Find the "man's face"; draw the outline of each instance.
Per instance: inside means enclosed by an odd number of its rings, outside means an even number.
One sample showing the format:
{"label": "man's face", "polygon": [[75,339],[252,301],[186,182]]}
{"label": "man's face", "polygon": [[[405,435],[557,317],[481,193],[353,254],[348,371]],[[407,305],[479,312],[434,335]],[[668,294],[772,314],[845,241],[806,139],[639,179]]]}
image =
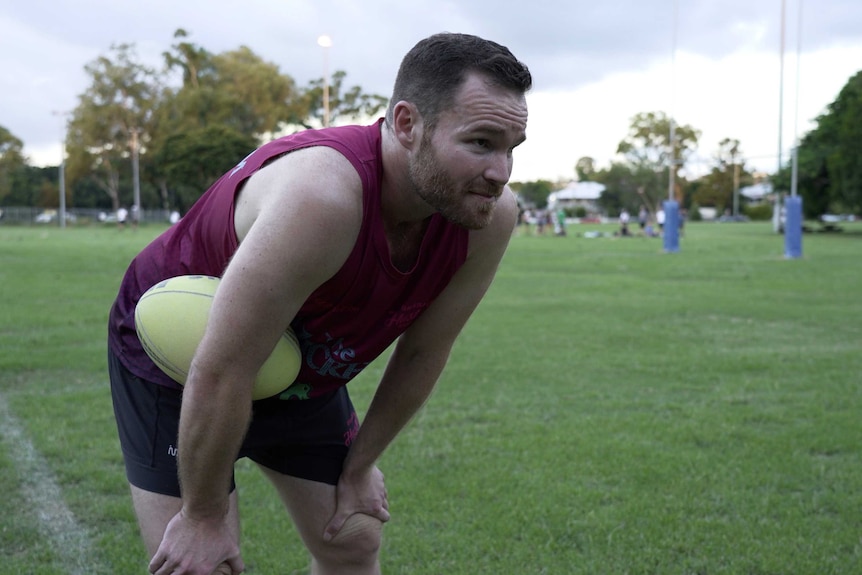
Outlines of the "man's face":
{"label": "man's face", "polygon": [[416,193],[449,221],[469,229],[481,229],[490,222],[496,202],[511,174],[512,166],[512,150],[524,140],[527,118],[527,108],[524,96],[489,84],[479,75],[473,74],[468,76],[456,95],[454,107],[441,112],[434,130],[424,130],[417,153],[409,159],[409,178]]}

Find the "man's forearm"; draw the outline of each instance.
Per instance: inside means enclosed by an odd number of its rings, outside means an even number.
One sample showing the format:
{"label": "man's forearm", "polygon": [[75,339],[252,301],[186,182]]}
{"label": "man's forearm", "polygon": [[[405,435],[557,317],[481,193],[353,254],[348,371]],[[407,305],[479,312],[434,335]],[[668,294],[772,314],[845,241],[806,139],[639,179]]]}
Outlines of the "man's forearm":
{"label": "man's forearm", "polygon": [[448,359],[448,352],[410,354],[400,347],[396,346],[358,434],[351,447],[345,465],[345,472],[349,473],[352,469],[366,469],[372,466],[392,441],[423,405],[430,395]]}
{"label": "man's forearm", "polygon": [[184,509],[190,516],[202,518],[221,515],[227,512],[229,488],[235,459],[250,421],[251,413],[251,401],[236,401],[230,394],[211,394],[206,391],[199,391],[193,386],[187,386],[184,395],[180,421],[177,457]]}

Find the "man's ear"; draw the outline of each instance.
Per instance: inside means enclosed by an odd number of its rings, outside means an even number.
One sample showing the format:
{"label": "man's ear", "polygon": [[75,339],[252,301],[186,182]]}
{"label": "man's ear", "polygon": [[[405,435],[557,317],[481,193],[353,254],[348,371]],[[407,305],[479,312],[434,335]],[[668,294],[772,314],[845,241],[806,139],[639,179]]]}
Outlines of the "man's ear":
{"label": "man's ear", "polygon": [[399,101],[393,108],[393,128],[395,136],[402,146],[408,149],[413,149],[421,143],[422,136],[423,124],[421,115],[415,105],[406,101]]}

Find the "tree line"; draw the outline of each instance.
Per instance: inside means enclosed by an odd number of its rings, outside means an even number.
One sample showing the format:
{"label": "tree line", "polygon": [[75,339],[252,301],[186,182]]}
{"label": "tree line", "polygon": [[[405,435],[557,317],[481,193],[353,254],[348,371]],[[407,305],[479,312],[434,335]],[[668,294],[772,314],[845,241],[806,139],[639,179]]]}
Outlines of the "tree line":
{"label": "tree line", "polygon": [[[315,79],[302,88],[289,76],[245,46],[216,54],[190,41],[186,30],[178,29],[174,35],[175,42],[163,55],[164,65],[160,71],[140,63],[133,44],[121,44],[84,66],[90,85],[78,98],[78,105],[68,115],[65,145],[66,205],[81,208],[117,209],[132,204],[135,182],[133,166],[137,168],[141,206],[184,212],[212,182],[266,140],[283,133],[322,126],[327,109],[329,119],[373,117],[389,103],[387,97],[364,92],[360,86],[347,87],[345,71],[335,71],[326,83],[327,97],[324,101],[324,78]],[[23,142],[0,125],[0,205],[55,207],[58,202],[57,168],[30,167],[23,153]]]}
{"label": "tree line", "polygon": [[[132,165],[138,166],[142,207],[185,211],[209,185],[262,142],[283,133],[321,126],[324,121],[324,77],[311,81],[305,87],[244,46],[217,55],[190,41],[187,31],[178,29],[158,71],[139,62],[134,45],[120,44],[84,67],[91,83],[68,116],[66,140],[66,206],[115,210],[132,203],[134,182]],[[671,118],[661,111],[636,114],[618,146],[616,159],[606,168],[598,169],[590,156],[578,159],[573,169],[577,180],[603,183],[606,189],[598,203],[607,214],[617,214],[623,209],[636,213],[642,205],[653,211],[671,192],[680,205],[693,213],[697,207],[710,206],[721,212],[735,208],[734,192],[764,176],[781,192],[791,191],[791,159],[776,174],[756,175],[748,166],[738,139],[724,138],[713,155],[709,172],[693,179],[685,176],[702,132],[689,125],[675,125],[671,142]],[[810,218],[827,212],[862,214],[862,106],[862,74],[853,76],[816,122],[816,127],[801,139],[798,150],[798,193],[802,196],[805,215]],[[23,142],[0,125],[0,206],[56,206],[58,202],[57,168],[31,167],[23,153]],[[360,86],[347,87],[345,71],[336,71],[327,79],[329,117],[353,120],[378,114],[387,104],[387,97],[365,93]],[[566,182],[535,181],[511,184],[523,199],[540,207]],[[669,191],[670,169],[674,170],[674,188]]]}

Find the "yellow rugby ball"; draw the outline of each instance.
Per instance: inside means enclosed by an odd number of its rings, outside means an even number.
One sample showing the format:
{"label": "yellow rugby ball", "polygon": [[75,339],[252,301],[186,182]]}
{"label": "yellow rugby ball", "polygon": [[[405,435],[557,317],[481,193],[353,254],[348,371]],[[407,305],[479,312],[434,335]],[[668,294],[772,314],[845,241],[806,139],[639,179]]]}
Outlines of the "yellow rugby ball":
{"label": "yellow rugby ball", "polygon": [[[185,275],[167,279],[151,287],[141,296],[135,311],[135,323],[138,336],[147,354],[160,369],[180,384],[185,384],[193,356],[204,334],[213,298],[219,283],[219,278],[201,275]],[[278,342],[271,355],[259,371],[253,393],[253,399],[263,399],[276,395],[291,385],[297,377],[300,367],[301,355],[298,340],[289,326]]]}

